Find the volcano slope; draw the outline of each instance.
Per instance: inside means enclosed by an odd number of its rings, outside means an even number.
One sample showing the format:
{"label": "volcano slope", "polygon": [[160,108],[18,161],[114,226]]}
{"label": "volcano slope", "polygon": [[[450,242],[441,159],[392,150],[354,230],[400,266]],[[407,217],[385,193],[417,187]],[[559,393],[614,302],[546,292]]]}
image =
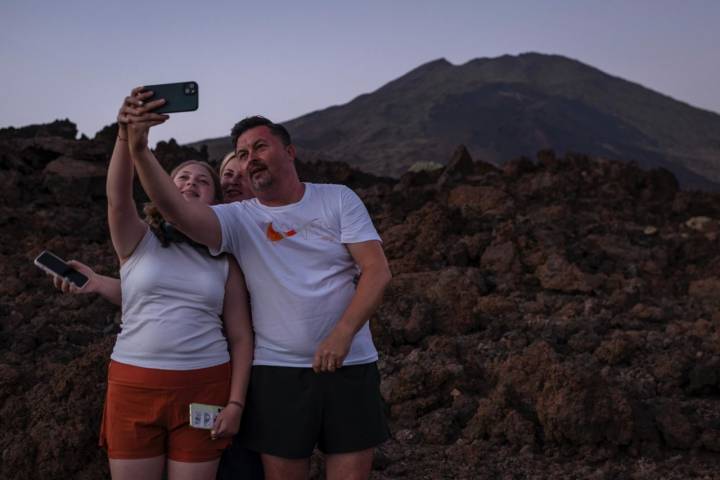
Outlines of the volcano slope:
{"label": "volcano slope", "polygon": [[[720,197],[714,194],[679,191],[676,179],[665,170],[643,171],[629,164],[573,155],[557,158],[549,151],[540,152],[535,162],[522,158],[507,162],[502,169],[472,159],[461,146],[444,169],[404,174],[399,180],[376,178],[339,163],[302,164],[299,169],[304,180],[347,183],[364,199],[382,236],[394,278],[371,324],[381,357],[382,388],[394,437],[376,452],[373,479],[418,478],[586,478],[599,479],[716,478],[720,467],[720,310]],[[75,141],[74,129],[61,122],[38,129],[6,131],[0,136],[0,351],[0,478],[107,478],[106,455],[97,447],[108,358],[119,324],[119,309],[92,295],[61,295],[31,261],[43,249],[86,262],[102,273],[116,274],[117,267],[106,229],[104,178],[113,132]],[[200,154],[171,142],[159,144],[157,154],[167,166]],[[312,460],[313,478],[323,478],[319,452]]]}

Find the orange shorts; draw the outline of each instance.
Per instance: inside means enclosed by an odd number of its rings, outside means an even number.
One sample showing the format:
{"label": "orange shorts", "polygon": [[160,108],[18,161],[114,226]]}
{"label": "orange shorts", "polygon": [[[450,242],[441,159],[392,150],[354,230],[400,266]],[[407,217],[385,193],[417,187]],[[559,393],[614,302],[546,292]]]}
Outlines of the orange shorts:
{"label": "orange shorts", "polygon": [[171,460],[183,462],[203,462],[218,459],[231,441],[231,437],[211,440],[209,430],[189,427],[189,403],[201,403],[224,406],[229,398],[231,368],[229,363],[203,369],[179,371],[144,368],[111,361],[108,370],[108,384],[100,435],[100,446],[106,448],[110,459],[133,459],[148,458],[165,455]]}

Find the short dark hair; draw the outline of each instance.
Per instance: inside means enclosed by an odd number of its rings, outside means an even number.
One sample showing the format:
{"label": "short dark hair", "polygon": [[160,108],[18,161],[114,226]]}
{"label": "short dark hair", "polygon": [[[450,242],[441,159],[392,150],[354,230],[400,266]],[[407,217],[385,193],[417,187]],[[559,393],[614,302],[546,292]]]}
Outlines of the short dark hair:
{"label": "short dark hair", "polygon": [[261,126],[266,126],[274,136],[281,140],[284,146],[288,146],[292,143],[291,136],[283,125],[274,123],[265,117],[257,115],[245,118],[234,125],[231,131],[232,147],[235,151],[238,138],[245,132],[253,128]]}

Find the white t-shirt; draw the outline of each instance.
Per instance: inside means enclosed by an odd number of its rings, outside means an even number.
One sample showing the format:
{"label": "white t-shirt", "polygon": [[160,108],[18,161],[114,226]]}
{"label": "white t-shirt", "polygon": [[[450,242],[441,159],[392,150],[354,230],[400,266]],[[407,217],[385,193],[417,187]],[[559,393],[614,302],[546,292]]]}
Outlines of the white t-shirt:
{"label": "white t-shirt", "polygon": [[[358,273],[358,269],[345,244],[380,239],[363,203],[353,191],[344,186],[306,183],[304,195],[298,203],[277,207],[265,206],[255,199],[212,207],[221,223],[222,241],[220,251],[233,253],[243,270],[251,299],[255,344],[254,365],[311,367],[316,348],[330,332],[345,311],[355,292],[354,278]],[[355,336],[345,361],[346,365],[369,363],[378,360],[376,352],[367,322]]]}
{"label": "white t-shirt", "polygon": [[190,370],[210,367],[228,362],[230,358],[226,339],[223,333],[221,318],[225,289],[229,267],[227,258],[216,258],[204,253],[185,243],[172,243],[165,249],[149,228],[145,235],[120,270],[122,297],[122,324],[111,357],[115,361],[140,367],[173,370]]}

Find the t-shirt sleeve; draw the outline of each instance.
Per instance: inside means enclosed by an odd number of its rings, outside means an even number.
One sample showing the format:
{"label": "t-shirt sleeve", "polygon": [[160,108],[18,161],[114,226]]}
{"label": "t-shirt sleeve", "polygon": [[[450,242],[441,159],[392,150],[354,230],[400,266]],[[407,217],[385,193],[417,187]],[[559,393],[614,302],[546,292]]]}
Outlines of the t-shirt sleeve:
{"label": "t-shirt sleeve", "polygon": [[210,253],[215,256],[225,253],[231,253],[235,254],[235,249],[240,243],[238,237],[241,229],[232,227],[237,224],[233,220],[237,215],[237,205],[232,204],[222,204],[210,206],[217,217],[221,227],[221,244],[219,250],[209,249]]}
{"label": "t-shirt sleeve", "polygon": [[372,240],[382,241],[374,226],[367,210],[364,204],[357,194],[349,188],[343,186],[341,189],[341,210],[340,214],[341,226],[341,243],[357,243]]}

